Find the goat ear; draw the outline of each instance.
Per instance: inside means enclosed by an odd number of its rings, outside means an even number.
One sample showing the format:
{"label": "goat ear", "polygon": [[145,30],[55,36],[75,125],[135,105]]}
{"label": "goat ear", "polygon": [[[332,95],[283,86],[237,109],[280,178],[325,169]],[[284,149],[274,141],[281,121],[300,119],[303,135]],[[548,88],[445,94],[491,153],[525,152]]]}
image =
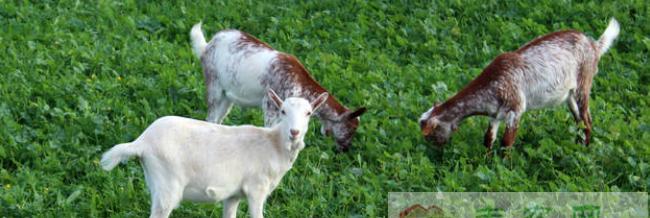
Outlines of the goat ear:
{"label": "goat ear", "polygon": [[283,102],[279,96],[271,89],[268,89],[267,94],[270,100],[275,104],[277,108],[281,108],[283,103]]}
{"label": "goat ear", "polygon": [[322,104],[326,102],[329,96],[330,95],[326,92],[325,92],[321,94],[318,97],[310,103],[312,107],[312,110],[315,111],[321,106],[322,106]]}
{"label": "goat ear", "polygon": [[368,110],[364,107],[362,107],[352,112],[347,114],[346,117],[348,119],[352,119],[360,116]]}

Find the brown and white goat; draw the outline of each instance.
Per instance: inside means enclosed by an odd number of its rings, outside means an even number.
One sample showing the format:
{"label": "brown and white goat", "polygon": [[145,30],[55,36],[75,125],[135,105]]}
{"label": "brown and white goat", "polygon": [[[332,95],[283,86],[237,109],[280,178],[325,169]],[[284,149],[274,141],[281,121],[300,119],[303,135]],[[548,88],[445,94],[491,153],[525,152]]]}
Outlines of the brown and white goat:
{"label": "brown and white goat", "polygon": [[613,18],[600,38],[596,41],[577,31],[571,30],[551,33],[533,40],[515,51],[501,54],[486,67],[479,76],[472,81],[462,90],[444,103],[435,105],[421,116],[420,121],[421,130],[426,139],[439,145],[446,144],[452,132],[456,130],[458,123],[468,116],[483,115],[491,117],[490,123],[484,138],[484,145],[490,150],[495,140],[500,122],[505,121],[506,128],[501,145],[508,148],[513,145],[521,116],[527,110],[555,106],[563,102],[567,103],[577,123],[584,122],[585,144],[589,145],[590,141],[592,122],[588,104],[593,78],[596,74],[599,59],[610,47],[612,43],[619,33],[619,23]]}
{"label": "brown and white goat", "polygon": [[[276,122],[279,111],[265,95],[265,90],[272,89],[276,91],[280,97],[285,98],[292,96],[300,97],[313,101],[319,94],[327,92],[320,84],[313,79],[303,65],[293,56],[273,49],[267,44],[244,32],[236,30],[224,30],[215,34],[208,44],[205,39],[199,23],[193,27],[190,34],[195,55],[201,59],[207,90],[208,113],[207,122],[221,123],[233,104],[250,107],[262,107],[265,117],[265,125],[269,126]],[[350,147],[353,136],[359,124],[359,116],[365,112],[366,108],[361,108],[354,111],[349,110],[338,102],[334,97],[330,96],[320,110],[315,114],[320,120],[322,124],[321,132],[325,135],[333,135],[341,151],[345,151]]]}

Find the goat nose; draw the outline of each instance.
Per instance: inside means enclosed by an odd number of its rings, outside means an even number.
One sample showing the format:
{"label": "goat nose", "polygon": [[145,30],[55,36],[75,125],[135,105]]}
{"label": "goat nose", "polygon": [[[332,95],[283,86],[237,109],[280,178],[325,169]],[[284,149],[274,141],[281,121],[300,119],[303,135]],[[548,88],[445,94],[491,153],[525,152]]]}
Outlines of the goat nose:
{"label": "goat nose", "polygon": [[290,130],[290,134],[295,137],[296,136],[299,134],[299,130],[291,129]]}

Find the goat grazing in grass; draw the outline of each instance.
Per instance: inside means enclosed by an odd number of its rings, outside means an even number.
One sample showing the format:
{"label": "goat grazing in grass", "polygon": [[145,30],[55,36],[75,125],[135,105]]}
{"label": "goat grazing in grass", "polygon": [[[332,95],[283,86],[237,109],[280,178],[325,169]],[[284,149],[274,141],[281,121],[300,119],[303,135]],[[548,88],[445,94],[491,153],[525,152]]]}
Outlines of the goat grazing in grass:
{"label": "goat grazing in grass", "polygon": [[[207,90],[208,115],[207,122],[221,123],[233,104],[251,107],[262,107],[265,117],[265,126],[271,126],[277,118],[279,111],[272,104],[269,98],[264,95],[265,89],[274,89],[280,97],[297,96],[311,100],[315,99],[318,95],[327,91],[313,79],[305,68],[295,57],[275,50],[265,43],[254,37],[244,32],[236,30],[226,30],[216,33],[209,43],[205,40],[200,23],[194,26],[190,33],[193,50],[196,56],[201,59]],[[365,112],[365,107],[352,112],[339,103],[334,97],[330,97],[320,110],[316,114],[322,124],[321,132],[325,135],[333,135],[338,145],[338,150],[345,151],[350,147],[353,136],[359,124],[359,116]]]}
{"label": "goat grazing in grass", "polygon": [[495,140],[500,122],[505,121],[505,131],[501,146],[509,149],[514,143],[517,130],[521,116],[527,110],[555,106],[563,102],[567,103],[577,123],[584,122],[585,146],[590,143],[592,123],[589,107],[589,97],[593,79],[597,72],[597,67],[600,57],[608,50],[619,33],[619,23],[613,18],[602,35],[596,42],[579,31],[570,30],[551,33],[533,40],[515,51],[501,54],[486,67],[479,76],[453,97],[442,104],[436,104],[421,116],[420,121],[421,130],[426,139],[431,140],[437,145],[446,144],[452,132],[456,130],[458,123],[468,116],[479,115],[485,115],[492,118],[484,138],[484,144],[490,151]]}
{"label": "goat grazing in grass", "polygon": [[328,93],[322,93],[311,103],[303,98],[289,97],[284,102],[270,89],[268,93],[271,104],[280,110],[279,122],[272,127],[268,128],[249,126],[225,126],[187,118],[171,116],[163,117],[155,121],[133,142],[116,145],[103,155],[101,162],[103,169],[111,171],[119,162],[128,160],[132,156],[139,157],[143,165],[145,178],[152,200],[151,217],[168,217],[173,209],[178,206],[181,200],[204,202],[224,201],[223,217],[235,217],[240,198],[247,197],[250,213],[253,218],[263,217],[263,206],[266,199],[276,187],[286,172],[290,170],[299,153],[304,147],[304,139],[311,114],[327,101]]}

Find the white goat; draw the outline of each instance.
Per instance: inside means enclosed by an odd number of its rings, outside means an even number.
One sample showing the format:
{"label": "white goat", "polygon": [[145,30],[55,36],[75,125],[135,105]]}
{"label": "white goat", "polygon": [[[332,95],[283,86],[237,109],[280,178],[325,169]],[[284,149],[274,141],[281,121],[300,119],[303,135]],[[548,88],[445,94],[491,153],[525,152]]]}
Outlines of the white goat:
{"label": "white goat", "polygon": [[280,121],[272,127],[268,128],[249,126],[226,126],[182,117],[168,116],[160,118],[150,125],[135,141],[116,145],[102,156],[101,165],[107,171],[113,169],[119,162],[128,160],[132,156],[138,156],[143,164],[145,178],[152,200],[151,217],[168,217],[173,209],[178,206],[181,200],[204,202],[224,201],[223,217],[235,217],[240,198],[245,196],[248,200],[251,217],[263,217],[263,206],[266,199],[276,187],[284,175],[292,166],[298,154],[304,147],[303,139],[308,128],[309,119],[313,111],[320,107],[328,99],[328,93],[323,93],[310,103],[304,98],[288,97],[284,102],[270,89],[267,94],[281,112]]}

